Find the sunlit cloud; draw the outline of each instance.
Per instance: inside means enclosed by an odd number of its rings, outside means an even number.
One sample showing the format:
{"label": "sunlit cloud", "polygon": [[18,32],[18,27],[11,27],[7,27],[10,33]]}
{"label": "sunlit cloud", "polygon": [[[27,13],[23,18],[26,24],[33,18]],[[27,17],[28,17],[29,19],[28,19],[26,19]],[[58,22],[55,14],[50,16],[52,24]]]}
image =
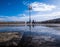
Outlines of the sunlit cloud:
{"label": "sunlit cloud", "polygon": [[32,6],[32,10],[35,11],[53,11],[51,10],[56,9],[56,6],[55,5],[51,5],[38,2],[34,2],[30,4]]}
{"label": "sunlit cloud", "polygon": [[[31,20],[35,20],[35,21],[45,21],[45,20],[55,19],[55,18],[60,18],[60,11],[54,11],[58,7],[54,5],[46,4],[45,3],[40,3],[40,2],[33,2],[33,3],[30,3],[31,6],[32,8],[32,13],[36,11],[37,13],[31,14]],[[29,16],[28,16],[28,13],[27,14],[26,13],[23,13],[23,14],[19,14],[15,16],[5,16],[5,17],[4,16],[0,16],[0,21],[29,21]],[[50,12],[50,13],[47,13],[45,14],[45,13],[43,13],[43,12]],[[24,5],[26,5],[26,3]],[[28,12],[28,10],[26,10]],[[42,14],[40,12],[42,12]],[[27,4],[28,5],[28,4]],[[51,11],[51,12],[50,11]],[[53,12],[52,11],[53,11]]]}
{"label": "sunlit cloud", "polygon": [[[41,15],[38,13],[31,15],[31,20],[39,21],[43,21],[53,19],[60,18],[60,12],[52,12],[54,13],[46,14],[41,14]],[[1,17],[3,18],[0,18],[0,21],[29,21],[29,16],[28,16],[24,14],[22,15],[25,15],[21,17],[17,15],[18,16],[7,16],[3,17],[5,16],[0,16]]]}

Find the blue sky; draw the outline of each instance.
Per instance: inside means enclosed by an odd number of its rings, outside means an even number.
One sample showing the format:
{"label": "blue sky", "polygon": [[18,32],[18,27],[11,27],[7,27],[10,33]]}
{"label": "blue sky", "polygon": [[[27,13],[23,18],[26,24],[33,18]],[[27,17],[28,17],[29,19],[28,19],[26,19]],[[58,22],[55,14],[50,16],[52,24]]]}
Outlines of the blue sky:
{"label": "blue sky", "polygon": [[31,16],[32,20],[34,19],[36,21],[42,21],[51,19],[60,18],[60,0],[0,0],[0,21],[28,21],[29,20],[28,17],[29,19],[28,10],[28,6],[29,2],[32,8],[31,12]]}

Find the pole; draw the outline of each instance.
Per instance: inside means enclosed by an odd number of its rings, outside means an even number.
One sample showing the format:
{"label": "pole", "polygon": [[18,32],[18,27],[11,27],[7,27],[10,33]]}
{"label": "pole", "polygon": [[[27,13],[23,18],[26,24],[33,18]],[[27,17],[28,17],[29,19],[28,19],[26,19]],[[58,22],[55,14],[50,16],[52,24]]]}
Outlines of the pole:
{"label": "pole", "polygon": [[31,13],[29,9],[29,23],[31,26]]}
{"label": "pole", "polygon": [[31,12],[32,8],[29,4],[29,24],[32,25],[31,16]]}

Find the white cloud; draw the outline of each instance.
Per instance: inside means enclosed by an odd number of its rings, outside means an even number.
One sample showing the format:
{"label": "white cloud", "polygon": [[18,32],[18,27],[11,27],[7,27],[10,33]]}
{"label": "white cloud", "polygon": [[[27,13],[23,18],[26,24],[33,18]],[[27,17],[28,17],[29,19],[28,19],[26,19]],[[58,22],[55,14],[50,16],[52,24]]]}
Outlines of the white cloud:
{"label": "white cloud", "polygon": [[[31,19],[37,21],[43,21],[52,19],[59,18],[60,18],[60,12],[52,12],[54,13],[46,14],[42,14],[42,15],[39,13],[38,13],[31,15]],[[5,16],[0,16],[1,17],[3,18],[0,18],[0,21],[28,21],[29,20],[29,16],[28,16],[24,14],[22,15],[25,15],[21,17],[19,16],[9,16],[3,17]]]}
{"label": "white cloud", "polygon": [[24,13],[23,16],[20,16],[20,14],[16,16],[0,16],[0,21],[29,21],[27,20],[28,18],[27,15],[26,17]]}
{"label": "white cloud", "polygon": [[30,4],[32,6],[32,10],[35,11],[50,11],[56,8],[56,6],[54,5],[50,5],[38,2],[34,2]]}
{"label": "white cloud", "polygon": [[42,14],[42,15],[39,13],[33,15],[35,16],[32,16],[32,20],[33,19],[37,21],[43,21],[53,19],[60,18],[60,12],[54,12],[52,13],[46,14]]}
{"label": "white cloud", "polygon": [[[51,19],[60,18],[60,10],[59,12],[55,12],[47,14],[42,13],[44,14],[39,13],[42,11],[46,11],[44,12],[49,11],[53,11],[51,10],[56,9],[56,6],[55,5],[51,5],[42,3],[36,2],[34,2],[30,4],[32,7],[32,11],[39,11],[37,13],[31,14],[31,16],[32,20],[41,21],[47,20]],[[0,18],[0,21],[28,21],[29,19],[29,18],[28,14],[19,14],[16,16],[0,16],[1,17],[3,18]],[[28,11],[27,9],[26,11]]]}
{"label": "white cloud", "polygon": [[4,21],[6,19],[4,18],[0,18],[0,21]]}

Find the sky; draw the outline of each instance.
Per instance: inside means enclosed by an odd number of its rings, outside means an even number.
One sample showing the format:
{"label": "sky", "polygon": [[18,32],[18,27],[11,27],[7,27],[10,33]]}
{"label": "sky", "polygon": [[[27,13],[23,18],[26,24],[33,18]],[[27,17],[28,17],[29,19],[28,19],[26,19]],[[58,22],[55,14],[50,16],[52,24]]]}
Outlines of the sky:
{"label": "sky", "polygon": [[29,4],[32,8],[30,13],[31,13],[30,17],[31,15],[31,20],[39,21],[43,21],[53,19],[60,18],[60,0],[0,0],[0,21],[29,21],[29,9],[28,11]]}

